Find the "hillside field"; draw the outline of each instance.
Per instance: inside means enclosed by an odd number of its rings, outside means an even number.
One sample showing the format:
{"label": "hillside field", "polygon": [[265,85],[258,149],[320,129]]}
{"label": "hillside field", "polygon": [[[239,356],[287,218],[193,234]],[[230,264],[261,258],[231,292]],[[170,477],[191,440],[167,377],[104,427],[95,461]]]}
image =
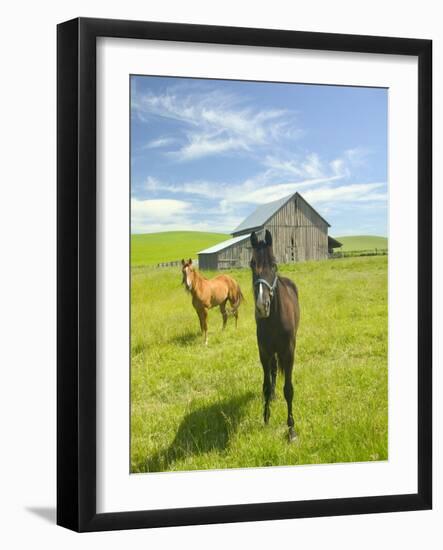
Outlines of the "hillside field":
{"label": "hillside field", "polygon": [[380,249],[388,249],[388,240],[386,237],[374,236],[344,236],[335,238],[344,245],[340,248],[334,250],[339,251],[344,251],[342,252],[351,251],[367,250]]}
{"label": "hillside field", "polygon": [[[230,238],[230,235],[219,233],[209,233],[193,231],[174,231],[168,232],[145,234],[135,234],[131,236],[131,265],[136,266],[143,266],[156,265],[161,262],[175,261],[184,258],[190,258],[196,259],[199,251],[219,243]],[[386,237],[370,236],[346,236],[337,238],[344,246],[335,250],[345,252],[363,250],[388,249],[388,241]]]}
{"label": "hillside field", "polygon": [[387,256],[376,256],[339,259],[279,266],[280,273],[293,279],[299,288],[301,316],[294,373],[294,417],[298,440],[292,444],[287,443],[286,409],[280,373],[277,382],[277,398],[272,402],[270,425],[263,425],[262,371],[257,348],[250,269],[236,270],[229,272],[240,284],[246,299],[240,308],[238,329],[231,318],[224,333],[219,308],[211,310],[209,316],[209,343],[206,348],[202,343],[197,316],[191,304],[191,297],[183,290],[179,268],[132,267],[131,303],[131,472],[172,471],[387,460],[388,456],[387,277]]}
{"label": "hillside field", "polygon": [[155,265],[160,262],[165,262],[178,260],[182,258],[197,258],[198,251],[214,245],[231,237],[229,235],[218,233],[211,233],[188,231],[175,231],[168,232],[145,234],[135,234],[131,236],[131,264],[136,266],[141,265]]}

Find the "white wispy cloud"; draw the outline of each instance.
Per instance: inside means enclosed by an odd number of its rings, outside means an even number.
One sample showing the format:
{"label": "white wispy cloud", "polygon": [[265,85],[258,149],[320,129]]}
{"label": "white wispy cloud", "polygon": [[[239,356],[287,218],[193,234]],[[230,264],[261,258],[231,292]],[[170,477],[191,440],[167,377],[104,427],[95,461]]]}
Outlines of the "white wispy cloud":
{"label": "white wispy cloud", "polygon": [[286,110],[272,109],[259,109],[244,105],[244,99],[215,90],[211,92],[176,87],[157,94],[149,93],[133,97],[133,110],[143,120],[149,120],[149,117],[155,116],[170,119],[180,123],[180,129],[185,142],[179,147],[168,152],[171,158],[182,161],[186,161],[228,152],[235,153],[249,151],[255,148],[297,136],[301,131],[295,125],[295,114]]}
{"label": "white wispy cloud", "polygon": [[178,213],[182,213],[190,208],[191,204],[183,200],[167,199],[152,199],[142,200],[135,198],[131,198],[131,212],[135,215],[149,215],[156,218],[163,218],[166,216],[174,215]]}
{"label": "white wispy cloud", "polygon": [[132,197],[131,202],[131,232],[142,232],[146,226],[173,226],[182,222],[185,214],[191,210],[191,204],[187,201],[172,199],[158,199],[140,200]]}
{"label": "white wispy cloud", "polygon": [[309,153],[303,157],[298,156],[294,158],[287,151],[279,155],[268,155],[263,159],[262,164],[269,170],[268,175],[276,177],[285,176],[301,177],[306,179],[311,178],[317,179],[322,178],[348,178],[352,176],[353,169],[365,163],[370,152],[364,148],[355,147],[357,148],[345,150],[342,155],[328,162],[320,158],[318,154],[314,152]]}
{"label": "white wispy cloud", "polygon": [[214,207],[205,210],[204,215],[211,214],[211,216],[201,220],[202,212],[189,201],[170,199],[154,199],[142,200],[131,198],[131,233],[145,233],[180,230],[227,232],[242,221],[242,217],[234,213],[231,205],[222,203],[220,208]]}
{"label": "white wispy cloud", "polygon": [[[304,181],[267,186],[259,188],[250,188],[250,181],[246,181],[239,185],[230,185],[204,181],[189,182],[178,185],[171,185],[150,177],[149,184],[153,191],[173,194],[186,192],[189,196],[187,201],[171,199],[132,200],[132,233],[180,230],[193,230],[229,232],[240,223],[251,210],[247,207],[266,203],[299,191],[308,202],[318,208],[322,215],[328,216],[335,212],[358,208],[376,208],[378,211],[387,204],[386,184],[384,182],[344,184],[332,187],[323,179]],[[201,200],[209,201],[202,207]]]}
{"label": "white wispy cloud", "polygon": [[318,154],[314,153],[310,153],[302,158],[290,158],[287,152],[284,156],[266,156],[262,163],[266,167],[268,168],[270,175],[279,176],[288,176],[308,178],[321,178],[326,177],[327,171]]}
{"label": "white wispy cloud", "polygon": [[381,188],[385,187],[386,183],[367,183],[332,186],[328,185],[337,180],[337,176],[321,178],[276,184],[264,184],[257,186],[257,181],[249,179],[237,184],[226,184],[219,182],[202,181],[184,182],[180,184],[170,184],[154,178],[148,178],[147,189],[157,192],[174,194],[187,195],[218,201],[219,209],[226,212],[228,208],[232,211],[234,204],[262,204],[276,200],[298,191],[311,203],[358,202],[387,201],[387,196],[385,192],[378,192]]}
{"label": "white wispy cloud", "polygon": [[307,189],[321,185],[330,185],[344,178],[349,175],[345,160],[339,158],[330,163],[322,161],[318,154],[310,153],[299,159],[282,159],[276,156],[268,156],[262,161],[267,169],[247,179],[234,184],[230,183],[202,180],[186,181],[174,184],[162,181],[152,177],[148,177],[146,183],[146,190],[150,191],[184,195],[196,196],[212,200],[223,201],[225,210],[227,204],[243,203],[262,204],[281,198],[297,191],[302,192]]}
{"label": "white wispy cloud", "polygon": [[229,220],[226,224],[220,223],[212,223],[201,221],[202,222],[196,221],[191,218],[188,219],[184,218],[174,222],[154,222],[147,219],[136,222],[132,222],[131,227],[131,234],[164,232],[171,231],[193,231],[212,232],[229,233],[230,229],[237,226],[242,221],[235,221],[228,226]]}
{"label": "white wispy cloud", "polygon": [[364,183],[362,184],[353,184],[334,187],[322,187],[306,191],[303,195],[305,199],[313,204],[317,204],[326,202],[330,204],[338,202],[350,202],[354,203],[359,202],[387,201],[387,194],[384,192],[378,192],[378,190],[385,187],[386,183]]}
{"label": "white wispy cloud", "polygon": [[188,142],[177,151],[168,152],[170,156],[182,161],[195,159],[207,156],[220,154],[229,151],[244,151],[249,149],[248,143],[244,140],[231,137],[218,137],[214,134],[196,134],[188,135]]}
{"label": "white wispy cloud", "polygon": [[350,148],[345,151],[344,155],[349,164],[355,167],[365,165],[367,161],[367,159],[371,152],[368,148],[360,147],[356,147],[354,148]]}
{"label": "white wispy cloud", "polygon": [[330,162],[330,167],[333,173],[341,177],[349,177],[351,174],[349,169],[344,159],[342,158],[338,158],[333,160]]}
{"label": "white wispy cloud", "polygon": [[152,140],[145,144],[143,148],[146,149],[150,149],[163,148],[173,144],[176,142],[176,139],[171,137],[163,137],[156,139]]}

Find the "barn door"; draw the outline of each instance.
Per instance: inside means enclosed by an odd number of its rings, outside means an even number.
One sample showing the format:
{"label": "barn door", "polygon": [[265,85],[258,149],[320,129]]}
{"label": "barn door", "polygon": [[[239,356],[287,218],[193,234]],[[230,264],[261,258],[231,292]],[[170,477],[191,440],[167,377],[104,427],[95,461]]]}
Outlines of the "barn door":
{"label": "barn door", "polygon": [[298,260],[297,241],[296,242],[295,232],[291,237],[289,251],[289,259],[291,263],[297,262]]}

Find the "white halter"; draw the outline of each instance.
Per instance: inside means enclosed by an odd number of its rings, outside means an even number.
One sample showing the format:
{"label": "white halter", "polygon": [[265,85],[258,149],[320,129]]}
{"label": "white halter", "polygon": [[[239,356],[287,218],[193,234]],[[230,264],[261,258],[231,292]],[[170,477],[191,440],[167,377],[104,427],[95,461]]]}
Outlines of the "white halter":
{"label": "white halter", "polygon": [[278,282],[278,276],[276,275],[272,284],[271,286],[265,279],[259,278],[254,282],[254,286],[255,285],[263,284],[268,287],[270,294],[271,300],[273,296]]}

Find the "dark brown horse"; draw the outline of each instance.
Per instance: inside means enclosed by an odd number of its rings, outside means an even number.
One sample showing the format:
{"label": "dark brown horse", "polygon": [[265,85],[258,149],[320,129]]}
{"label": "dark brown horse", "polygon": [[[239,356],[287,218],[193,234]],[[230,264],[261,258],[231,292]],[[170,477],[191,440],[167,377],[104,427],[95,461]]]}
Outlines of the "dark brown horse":
{"label": "dark brown horse", "polygon": [[288,415],[287,422],[289,429],[289,441],[295,440],[296,436],[292,411],[293,390],[292,375],[296,344],[296,335],[300,318],[300,311],[298,297],[298,291],[294,283],[289,279],[278,275],[276,261],[273,254],[271,233],[266,229],[265,241],[258,241],[256,234],[252,233],[250,238],[253,250],[251,264],[255,305],[255,314],[257,329],[257,338],[260,358],[264,371],[263,391],[265,403],[264,408],[264,422],[268,424],[270,416],[270,401],[275,397],[275,387],[277,372],[277,365],[284,374],[284,394],[287,404]]}
{"label": "dark brown horse", "polygon": [[[243,296],[239,284],[235,280],[227,275],[220,275],[212,279],[207,279],[193,268],[192,258],[186,261],[182,259],[182,281],[185,286],[186,290],[190,292],[192,296],[192,303],[199,317],[200,325],[205,344],[207,344],[207,324],[208,310],[219,305],[223,320],[223,329],[226,327],[228,313],[235,316],[235,324],[237,327],[238,315],[238,308],[243,300]],[[228,300],[232,309],[228,312],[226,306]]]}

